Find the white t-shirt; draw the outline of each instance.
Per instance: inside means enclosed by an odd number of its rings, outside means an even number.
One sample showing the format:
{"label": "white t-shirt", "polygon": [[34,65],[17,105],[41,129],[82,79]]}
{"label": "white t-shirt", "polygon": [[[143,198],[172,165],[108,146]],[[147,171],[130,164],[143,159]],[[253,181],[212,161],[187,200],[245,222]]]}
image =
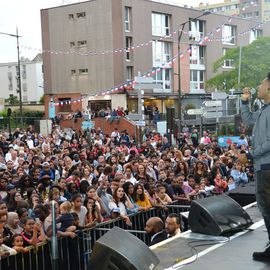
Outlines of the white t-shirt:
{"label": "white t-shirt", "polygon": [[72,211],[75,212],[78,214],[79,220],[79,224],[80,226],[84,226],[85,225],[85,221],[87,212],[87,208],[85,206],[81,206],[80,212],[73,211],[75,210]]}

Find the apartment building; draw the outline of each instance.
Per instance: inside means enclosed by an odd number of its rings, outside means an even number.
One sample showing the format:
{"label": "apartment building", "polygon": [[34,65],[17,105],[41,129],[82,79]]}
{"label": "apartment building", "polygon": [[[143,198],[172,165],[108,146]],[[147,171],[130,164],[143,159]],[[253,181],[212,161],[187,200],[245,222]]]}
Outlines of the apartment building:
{"label": "apartment building", "polygon": [[[20,69],[21,75],[22,103],[37,103],[44,94],[43,83],[43,73],[42,68],[43,64],[42,59],[42,55],[38,54],[33,60],[21,59]],[[0,63],[0,83],[1,87],[0,98],[8,99],[10,95],[17,96],[19,100],[18,74],[18,62],[10,62],[8,63]]]}
{"label": "apartment building", "polygon": [[259,21],[266,22],[270,20],[270,0],[223,0],[225,1],[221,3],[211,4],[206,4],[201,3],[198,8],[202,10],[208,10],[214,13],[220,13],[218,14],[237,16],[248,19],[258,20]]}
{"label": "apartment building", "polygon": [[[157,105],[161,113],[165,112],[167,107],[178,107],[178,55],[180,59],[181,94],[200,97],[206,93],[205,81],[215,75],[212,66],[215,60],[221,57],[227,49],[242,45],[247,45],[260,35],[269,35],[270,29],[264,26],[258,27],[257,21],[215,14],[201,16],[203,11],[146,0],[92,0],[58,7],[41,10],[44,71],[45,101],[47,113],[49,102],[57,103],[57,112],[69,112],[88,105],[94,110],[107,107],[114,108],[118,106],[128,108],[131,112],[136,113],[138,109],[137,93],[127,84],[121,87],[126,81],[130,82],[139,72],[151,75],[158,87],[144,92],[144,105]],[[220,72],[225,71],[232,68],[232,62],[229,58]],[[180,54],[177,48],[181,29],[184,22],[183,33],[180,40]],[[112,93],[109,89],[118,89]],[[200,19],[192,20],[200,15]]]}

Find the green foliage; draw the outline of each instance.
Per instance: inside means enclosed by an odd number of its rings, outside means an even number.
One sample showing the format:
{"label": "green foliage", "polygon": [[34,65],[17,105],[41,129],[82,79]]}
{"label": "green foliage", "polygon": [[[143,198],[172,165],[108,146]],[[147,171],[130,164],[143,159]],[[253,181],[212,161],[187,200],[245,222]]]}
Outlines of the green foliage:
{"label": "green foliage", "polygon": [[9,97],[10,98],[5,99],[5,102],[9,104],[10,105],[18,105],[19,103],[18,97],[11,94]]}
{"label": "green foliage", "polygon": [[[23,110],[23,117],[28,118],[42,118],[44,116],[44,112],[40,111],[39,111]],[[20,112],[18,108],[17,110],[16,110],[12,113],[12,117],[18,117],[20,116]]]}
{"label": "green foliage", "polygon": [[44,94],[43,94],[39,101],[40,104],[44,104],[45,102],[44,98]]}
{"label": "green foliage", "polygon": [[188,111],[190,109],[195,109],[196,108],[194,104],[193,103],[189,103],[185,105],[185,111]]}
{"label": "green foliage", "polygon": [[[256,88],[260,83],[266,76],[269,71],[270,67],[270,55],[269,51],[270,47],[270,37],[263,37],[256,40],[249,45],[242,47],[241,73],[240,88],[246,87]],[[238,77],[239,55],[240,49],[238,48],[227,50],[227,51],[225,56],[219,59],[214,63],[213,68],[214,72],[217,72],[223,65],[225,59],[233,59],[233,64],[234,68],[228,71],[225,71],[208,80],[206,83],[206,87],[211,88],[218,88],[219,90],[224,89],[223,83],[226,82],[226,89],[228,90],[233,88],[236,89],[238,88]]]}

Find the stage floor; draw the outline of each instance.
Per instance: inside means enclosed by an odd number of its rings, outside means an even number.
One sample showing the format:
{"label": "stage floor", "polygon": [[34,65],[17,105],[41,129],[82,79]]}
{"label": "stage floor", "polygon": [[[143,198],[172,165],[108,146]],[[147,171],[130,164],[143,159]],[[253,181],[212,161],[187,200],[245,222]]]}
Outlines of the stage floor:
{"label": "stage floor", "polygon": [[[253,227],[254,231],[245,231],[235,234],[229,238],[208,236],[205,240],[201,240],[199,235],[188,232],[183,233],[183,237],[167,241],[160,245],[158,244],[152,248],[153,252],[157,255],[160,260],[160,264],[154,270],[165,270],[163,269],[174,270],[180,269],[189,270],[197,270],[207,267],[207,270],[263,270],[270,269],[270,264],[253,261],[252,254],[255,251],[262,251],[267,242],[267,232],[256,205],[245,209],[251,217],[254,223]],[[196,245],[196,251],[190,247]],[[198,256],[192,256],[197,252]]]}

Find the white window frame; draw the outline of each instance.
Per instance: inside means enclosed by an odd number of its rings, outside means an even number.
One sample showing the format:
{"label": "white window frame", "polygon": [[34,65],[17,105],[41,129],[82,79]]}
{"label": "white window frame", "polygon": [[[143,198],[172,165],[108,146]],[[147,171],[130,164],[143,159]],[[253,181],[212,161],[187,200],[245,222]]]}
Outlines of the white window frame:
{"label": "white window frame", "polygon": [[236,26],[230,25],[223,25],[222,30],[222,43],[224,44],[231,45],[235,45],[236,43]]}
{"label": "white window frame", "polygon": [[[225,59],[223,63],[223,68],[227,68],[227,69],[229,68],[230,69],[234,68],[233,63],[234,62],[233,59]],[[223,48],[223,56],[225,56],[226,52],[228,49],[229,48]]]}
{"label": "white window frame", "polygon": [[189,39],[195,41],[199,42],[204,36],[205,30],[205,21],[201,20],[191,20],[189,26]]}
{"label": "white window frame", "polygon": [[27,83],[25,82],[23,83],[22,84],[22,88],[24,92],[27,92]]}
{"label": "white window frame", "polygon": [[126,80],[133,80],[133,66],[127,66],[126,69]]}
{"label": "white window frame", "polygon": [[[205,78],[205,71],[203,70],[190,70],[190,90],[193,91],[200,91],[204,90]],[[203,78],[201,81],[201,74]]]}
{"label": "white window frame", "polygon": [[170,34],[170,15],[166,14],[158,13],[154,13],[153,11],[152,16],[152,35],[155,36],[165,36]]}
{"label": "white window frame", "polygon": [[124,22],[125,32],[130,32],[131,30],[131,7],[125,6],[124,13]]}
{"label": "white window frame", "polygon": [[156,66],[160,64],[160,63],[164,63],[169,62],[172,56],[172,46],[170,42],[168,42],[156,41],[152,43],[153,49],[153,65]]}
{"label": "white window frame", "polygon": [[8,71],[8,82],[9,80],[8,87],[9,91],[13,91],[13,84],[12,75],[12,71]]}
{"label": "white window frame", "polygon": [[26,79],[26,75],[27,73],[26,69],[26,65],[22,65],[22,79]]}
{"label": "white window frame", "polygon": [[190,59],[190,64],[193,65],[204,65],[205,63],[205,48],[206,47],[197,45],[193,45],[191,46],[190,47],[191,52]]}
{"label": "white window frame", "polygon": [[23,95],[22,100],[24,102],[28,102],[28,96],[27,95]]}
{"label": "white window frame", "polygon": [[126,61],[131,61],[131,49],[130,49],[132,46],[132,37],[126,37]]}
{"label": "white window frame", "polygon": [[159,90],[164,91],[164,90],[171,91],[172,87],[172,68],[161,68],[159,72],[156,72],[153,76],[153,80],[154,78],[153,84],[160,85],[161,85],[161,88],[158,88]]}
{"label": "white window frame", "polygon": [[256,40],[257,40],[259,36],[260,38],[263,34],[261,29],[252,29],[250,32],[250,38],[249,42],[251,43]]}

